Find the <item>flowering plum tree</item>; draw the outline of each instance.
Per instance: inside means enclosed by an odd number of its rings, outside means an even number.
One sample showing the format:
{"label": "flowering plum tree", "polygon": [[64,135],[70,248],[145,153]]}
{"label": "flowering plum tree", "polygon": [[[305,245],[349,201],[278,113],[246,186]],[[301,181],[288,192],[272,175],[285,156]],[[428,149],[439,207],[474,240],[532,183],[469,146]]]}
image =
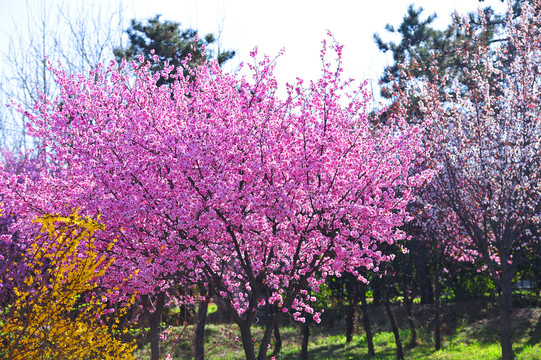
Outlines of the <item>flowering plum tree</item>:
{"label": "flowering plum tree", "polygon": [[[13,300],[15,288],[23,281],[28,270],[24,255],[25,244],[21,240],[18,232],[14,232],[10,231],[10,226],[17,220],[17,214],[12,211],[9,207],[3,206],[0,216],[0,307],[8,306]],[[24,174],[29,180],[36,179],[39,175],[39,165],[33,159],[26,157],[19,157],[4,150],[1,155],[4,159],[3,168],[4,173],[13,174],[17,176]]]}
{"label": "flowering plum tree", "polygon": [[[48,159],[49,171],[32,183],[7,176],[3,182],[7,201],[17,204],[24,215],[42,212],[63,212],[77,205],[82,213],[94,216],[100,214],[106,229],[99,234],[105,252],[111,238],[119,239],[110,253],[116,257],[111,269],[110,285],[138,271],[124,290],[150,294],[166,289],[170,281],[202,284],[223,301],[239,326],[247,360],[256,358],[254,342],[259,342],[258,359],[264,359],[276,317],[288,313],[301,322],[307,312],[317,323],[321,314],[312,311],[310,290],[316,291],[326,276],[350,272],[359,277],[358,267],[375,268],[392,257],[378,251],[378,243],[391,243],[406,236],[399,228],[409,217],[405,205],[432,172],[414,172],[420,153],[420,131],[397,120],[395,124],[379,128],[370,126],[367,105],[370,96],[363,85],[359,89],[341,78],[341,46],[335,43],[329,47],[336,53],[336,62],[328,61],[325,44],[321,56],[324,64],[321,78],[305,86],[302,81],[287,87],[287,98],[279,99],[273,73],[274,62],[265,58],[250,65],[252,79],[223,73],[216,62],[203,65],[184,77],[169,66],[152,75],[149,62],[129,66],[134,75],[130,77],[125,63],[96,68],[87,75],[71,75],[52,69],[62,90],[58,100],[43,98],[28,115],[32,134],[42,142],[41,154]],[[259,309],[265,308],[269,318],[263,339],[253,339],[250,330]],[[156,86],[158,78],[177,77],[171,86]]]}
{"label": "flowering plum tree", "polygon": [[510,9],[502,42],[490,44],[484,41],[473,32],[467,20],[461,20],[458,25],[473,39],[458,50],[470,66],[465,72],[472,86],[464,87],[455,82],[453,88],[446,88],[449,78],[436,76],[433,82],[425,84],[418,93],[423,97],[422,111],[433,120],[426,127],[426,139],[433,144],[433,156],[442,170],[432,185],[434,199],[452,211],[464,236],[455,237],[464,253],[482,259],[500,293],[500,312],[502,353],[504,359],[513,359],[510,327],[512,307],[512,280],[517,260],[532,243],[531,228],[539,225],[541,209],[541,99],[539,94],[541,63],[541,45],[539,35],[541,28],[541,0],[524,2],[519,16],[514,17]]}
{"label": "flowering plum tree", "polygon": [[411,204],[410,211],[415,218],[410,223],[408,234],[412,237],[411,243],[416,241],[425,247],[427,261],[431,266],[433,274],[434,316],[434,328],[435,350],[441,350],[441,326],[440,301],[442,285],[441,280],[443,271],[449,271],[445,267],[445,260],[451,259],[456,262],[466,261],[473,262],[476,257],[466,251],[461,245],[464,239],[469,239],[452,209],[440,202],[437,191],[433,187],[436,182],[426,185],[417,195],[416,202]]}

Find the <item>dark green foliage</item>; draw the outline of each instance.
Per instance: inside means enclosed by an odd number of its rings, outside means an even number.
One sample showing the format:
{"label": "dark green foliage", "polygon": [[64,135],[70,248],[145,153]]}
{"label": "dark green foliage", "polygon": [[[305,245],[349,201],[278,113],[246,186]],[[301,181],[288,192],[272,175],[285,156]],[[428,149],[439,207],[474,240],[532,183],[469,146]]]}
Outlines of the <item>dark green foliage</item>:
{"label": "dark green foliage", "polygon": [[[220,66],[235,55],[235,51],[231,50],[223,51],[218,51],[217,55],[208,49],[204,50],[207,46],[216,42],[216,37],[212,34],[208,34],[202,38],[197,38],[197,30],[191,29],[181,29],[181,24],[178,22],[160,19],[160,15],[156,15],[155,17],[148,20],[145,24],[137,20],[133,19],[130,26],[127,30],[130,44],[127,48],[115,48],[114,53],[118,61],[122,59],[135,60],[142,54],[146,60],[152,59],[154,55],[158,57],[158,62],[152,64],[151,70],[156,71],[163,69],[165,61],[170,65],[184,69],[184,75],[188,75],[188,70],[199,65],[205,60],[216,58]],[[161,79],[159,80],[165,83],[165,80]],[[174,79],[168,79],[170,83]]]}
{"label": "dark green foliage", "polygon": [[[394,64],[388,67],[381,79],[381,84],[390,85],[400,78],[400,65],[407,61],[418,62],[424,63],[429,56],[436,48],[438,52],[446,53],[450,43],[449,39],[450,35],[449,31],[444,31],[436,30],[431,27],[432,22],[436,19],[436,14],[432,14],[423,20],[421,18],[422,8],[415,9],[413,5],[410,5],[404,18],[402,23],[396,28],[388,23],[385,28],[389,33],[398,33],[402,36],[399,44],[392,42],[387,43],[383,41],[379,34],[374,34],[374,39],[379,49],[384,52],[391,51],[394,60]],[[383,86],[381,92],[385,98],[391,98],[394,93],[393,89],[386,86]],[[416,69],[416,76],[426,75],[426,66],[420,69]]]}

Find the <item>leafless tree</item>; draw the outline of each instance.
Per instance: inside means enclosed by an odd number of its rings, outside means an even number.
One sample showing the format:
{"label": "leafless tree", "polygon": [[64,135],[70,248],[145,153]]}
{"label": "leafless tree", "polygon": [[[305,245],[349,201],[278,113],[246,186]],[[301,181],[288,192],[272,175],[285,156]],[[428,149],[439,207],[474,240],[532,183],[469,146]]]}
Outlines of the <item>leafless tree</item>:
{"label": "leafless tree", "polygon": [[4,105],[10,101],[26,108],[32,107],[39,92],[49,96],[56,96],[57,89],[48,69],[48,63],[55,64],[58,60],[68,72],[79,73],[91,69],[99,63],[113,58],[112,48],[121,45],[124,27],[122,0],[111,2],[97,6],[95,3],[81,0],[55,2],[52,6],[50,1],[42,0],[31,1],[26,0],[26,15],[21,19],[12,19],[13,26],[9,36],[8,52],[3,55],[4,70],[0,75],[0,99],[2,107],[0,111],[0,147],[12,150],[25,150],[35,145],[27,135],[24,117],[13,106],[6,109]]}

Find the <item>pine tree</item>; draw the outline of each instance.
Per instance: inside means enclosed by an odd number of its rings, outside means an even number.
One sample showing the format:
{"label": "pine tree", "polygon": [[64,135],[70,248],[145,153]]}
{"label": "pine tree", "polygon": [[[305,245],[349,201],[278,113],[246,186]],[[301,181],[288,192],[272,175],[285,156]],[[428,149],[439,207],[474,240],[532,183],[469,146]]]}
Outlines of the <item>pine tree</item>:
{"label": "pine tree", "polygon": [[[118,61],[122,59],[137,60],[140,54],[147,59],[153,59],[156,55],[158,61],[152,64],[151,71],[156,72],[164,69],[165,62],[183,69],[185,76],[189,68],[193,68],[199,65],[205,60],[216,59],[220,65],[234,57],[235,50],[218,51],[216,54],[207,47],[217,41],[216,37],[211,33],[199,39],[197,30],[191,29],[181,29],[181,23],[168,20],[161,20],[161,15],[157,15],[145,24],[133,18],[127,32],[130,44],[127,48],[115,48],[114,53]],[[160,79],[160,84],[173,82],[172,77],[168,80]]]}

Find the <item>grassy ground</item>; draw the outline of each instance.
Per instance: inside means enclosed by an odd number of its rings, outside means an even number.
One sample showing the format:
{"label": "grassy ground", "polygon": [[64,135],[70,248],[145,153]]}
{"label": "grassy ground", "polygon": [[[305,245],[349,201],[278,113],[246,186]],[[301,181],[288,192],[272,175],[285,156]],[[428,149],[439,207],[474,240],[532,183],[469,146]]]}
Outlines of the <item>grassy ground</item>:
{"label": "grassy ground", "polygon": [[[416,306],[414,314],[418,325],[419,345],[413,348],[407,347],[410,335],[405,318],[404,310],[399,305],[394,308],[401,327],[401,334],[406,359],[500,359],[501,353],[498,337],[498,323],[495,309],[481,302],[469,302],[465,303],[445,305],[443,317],[444,323],[444,336],[443,349],[437,352],[433,350],[433,337],[430,328],[432,314],[430,307]],[[376,357],[369,357],[367,353],[366,338],[359,324],[356,324],[355,335],[351,343],[346,343],[345,338],[343,321],[331,322],[321,325],[312,326],[309,347],[309,358],[316,360],[330,359],[334,360],[347,359],[395,359],[395,342],[383,309],[375,307],[371,310]],[[522,308],[515,311],[513,317],[514,348],[517,359],[541,359],[541,308]],[[241,341],[235,338],[239,335],[236,326],[227,324],[208,324],[206,350],[208,359],[233,360],[245,359]],[[170,353],[174,359],[190,359],[191,353],[190,343],[191,327],[174,327],[163,344],[164,353]],[[298,359],[301,341],[300,328],[297,324],[289,323],[280,328],[283,342],[282,350],[277,358],[283,360]],[[137,359],[149,359],[148,346],[137,353]],[[261,339],[263,328],[254,325],[253,333],[254,339]]]}

